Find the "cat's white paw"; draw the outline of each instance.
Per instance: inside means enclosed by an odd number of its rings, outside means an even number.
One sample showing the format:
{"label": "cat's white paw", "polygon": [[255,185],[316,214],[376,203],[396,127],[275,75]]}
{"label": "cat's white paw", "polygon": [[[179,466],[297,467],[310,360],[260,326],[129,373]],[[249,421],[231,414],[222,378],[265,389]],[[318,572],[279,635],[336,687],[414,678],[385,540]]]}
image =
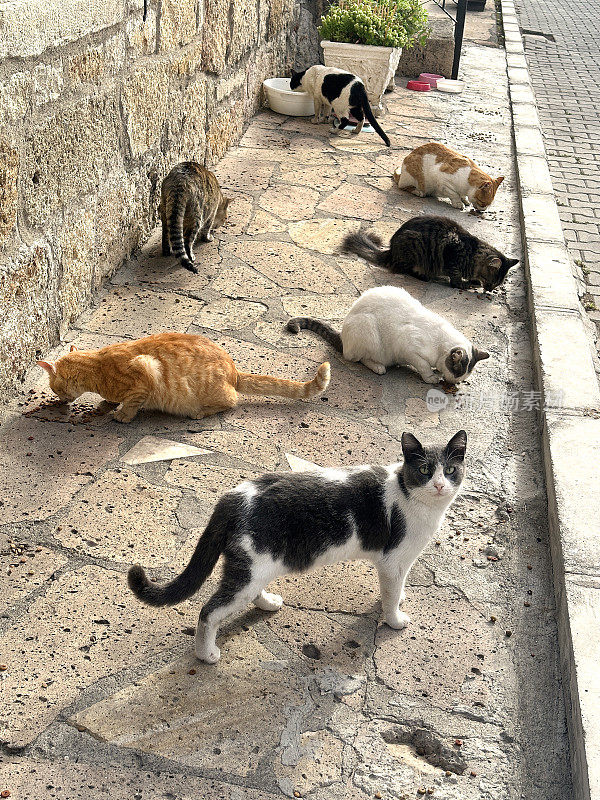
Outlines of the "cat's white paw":
{"label": "cat's white paw", "polygon": [[196,648],[196,657],[200,660],[208,664],[213,664],[217,663],[220,659],[221,655],[220,649],[215,645],[213,647],[208,649],[200,648]]}
{"label": "cat's white paw", "polygon": [[276,594],[263,591],[259,596],[254,599],[254,603],[256,607],[264,611],[277,611],[283,606],[283,600],[281,596]]}
{"label": "cat's white paw", "polygon": [[311,119],[311,123],[314,124],[318,124],[320,121],[319,117],[315,116],[314,115]]}
{"label": "cat's white paw", "polygon": [[424,381],[429,384],[436,384],[440,381],[440,376],[433,373],[429,374],[431,375],[423,375],[421,376]]}
{"label": "cat's white paw", "polygon": [[451,204],[453,208],[457,209],[462,211],[464,207],[462,202],[458,201],[452,201]]}
{"label": "cat's white paw", "polygon": [[424,192],[423,192],[416,188],[414,188],[413,190],[412,188],[412,193],[417,197],[423,197],[425,196]]}
{"label": "cat's white paw", "polygon": [[404,602],[406,598],[406,594],[405,591],[402,591],[399,598],[399,605],[400,605]]}
{"label": "cat's white paw", "polygon": [[388,625],[394,629],[400,630],[406,627],[410,622],[410,616],[407,614],[398,610],[394,613],[391,613],[386,616],[385,620]]}
{"label": "cat's white paw", "polygon": [[381,375],[386,373],[386,366],[378,362],[373,361],[369,359],[362,359],[362,363],[375,373]]}

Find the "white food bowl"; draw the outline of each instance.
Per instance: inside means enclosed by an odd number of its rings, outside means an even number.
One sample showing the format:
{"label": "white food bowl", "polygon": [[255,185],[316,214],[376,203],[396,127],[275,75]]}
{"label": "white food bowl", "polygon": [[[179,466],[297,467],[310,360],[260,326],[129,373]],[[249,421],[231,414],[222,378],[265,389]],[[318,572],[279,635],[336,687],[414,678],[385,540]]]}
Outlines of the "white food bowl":
{"label": "white food bowl", "polygon": [[457,80],[444,79],[437,80],[437,86],[436,88],[440,91],[450,93],[461,93],[464,88],[464,82]]}
{"label": "white food bowl", "polygon": [[298,116],[310,116],[314,115],[314,103],[312,98],[305,92],[298,92],[290,89],[290,78],[272,78],[264,81],[263,84],[266,92],[269,105],[272,110],[283,115]]}

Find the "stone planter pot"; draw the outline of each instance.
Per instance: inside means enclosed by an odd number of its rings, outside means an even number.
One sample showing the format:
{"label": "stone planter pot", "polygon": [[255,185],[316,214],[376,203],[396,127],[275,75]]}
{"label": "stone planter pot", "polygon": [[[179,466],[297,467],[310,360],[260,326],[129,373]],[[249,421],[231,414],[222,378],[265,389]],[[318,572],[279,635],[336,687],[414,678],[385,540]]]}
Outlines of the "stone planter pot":
{"label": "stone planter pot", "polygon": [[363,80],[373,113],[377,116],[383,113],[382,97],[396,71],[403,48],[383,47],[357,44],[334,42],[325,40],[320,42],[323,49],[325,65],[342,69],[354,74]]}

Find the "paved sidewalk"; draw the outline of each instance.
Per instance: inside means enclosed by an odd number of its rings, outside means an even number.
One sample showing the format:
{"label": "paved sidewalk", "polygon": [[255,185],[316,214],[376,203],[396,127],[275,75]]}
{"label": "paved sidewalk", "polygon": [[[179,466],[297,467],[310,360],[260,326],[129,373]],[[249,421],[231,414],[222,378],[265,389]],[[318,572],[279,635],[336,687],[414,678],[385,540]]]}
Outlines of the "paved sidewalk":
{"label": "paved sidewalk", "polygon": [[583,302],[596,323],[600,323],[600,13],[597,3],[580,0],[565,3],[560,0],[517,0],[516,4],[531,79],[534,87],[553,185],[556,194],[565,237],[571,257],[582,268],[588,287],[588,295]]}
{"label": "paved sidewalk", "polygon": [[[362,224],[387,237],[415,213],[445,213],[516,257],[520,243],[504,51],[469,46],[462,67],[468,86],[476,87],[482,59],[492,76],[481,93],[422,95],[396,89],[384,124],[395,146],[387,152],[375,137],[330,136],[326,127],[265,112],[254,119],[240,143],[215,168],[226,192],[235,198],[230,225],[197,251],[198,276],[161,257],[158,230],[142,253],[124,266],[60,348],[89,347],[169,329],[204,333],[227,347],[241,368],[306,379],[326,357],[332,362],[332,383],[325,396],[307,404],[249,398],[235,410],[200,422],[147,413],[123,427],[96,410],[97,398],[81,398],[68,419],[37,408],[49,396],[38,372],[6,416],[0,440],[0,545],[7,568],[2,570],[0,758],[0,787],[16,798],[153,798],[249,800],[296,796],[325,800],[417,797],[428,791],[445,800],[566,800],[571,794],[541,460],[535,412],[520,409],[534,387],[523,275],[518,269],[492,298],[398,277],[334,252],[343,235]],[[381,625],[376,576],[366,563],[344,564],[278,582],[286,605],[274,616],[251,608],[224,628],[219,641],[223,659],[213,668],[195,661],[191,633],[201,604],[216,583],[213,576],[198,596],[174,609],[151,609],[138,603],[125,588],[128,565],[139,561],[161,580],[182,570],[219,494],[243,478],[267,470],[291,468],[287,454],[325,466],[397,460],[402,430],[410,429],[425,441],[444,441],[462,426],[469,432],[469,478],[441,533],[410,573],[406,605],[412,625],[400,633]],[[287,316],[307,313],[339,323],[349,305],[367,286],[402,285],[492,353],[464,388],[465,405],[429,413],[425,401],[427,386],[403,369],[378,377],[360,365],[346,364],[309,332],[295,338],[283,331]],[[482,167],[507,176],[493,207],[481,218],[399,192],[389,177],[409,149],[432,138],[472,155]],[[211,451],[191,457],[132,465],[128,452],[148,435]]]}

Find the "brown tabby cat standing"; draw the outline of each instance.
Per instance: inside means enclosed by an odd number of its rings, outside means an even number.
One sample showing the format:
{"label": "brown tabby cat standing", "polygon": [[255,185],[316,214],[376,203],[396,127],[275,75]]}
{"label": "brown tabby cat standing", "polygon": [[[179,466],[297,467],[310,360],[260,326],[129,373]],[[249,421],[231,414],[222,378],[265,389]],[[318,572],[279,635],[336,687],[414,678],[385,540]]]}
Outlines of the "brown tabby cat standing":
{"label": "brown tabby cat standing", "polygon": [[120,404],[113,414],[118,422],[130,422],[142,408],[199,419],[235,407],[238,401],[238,393],[299,399],[309,399],[325,391],[330,381],[330,364],[322,363],[312,381],[303,382],[281,379],[266,375],[255,375],[237,370],[230,355],[221,347],[203,336],[180,333],[162,333],[134,341],[114,344],[92,351],[78,351],[73,345],[70,352],[53,362],[41,361],[36,362],[48,373],[50,389],[63,401],[70,402],[86,392],[95,392],[110,402]]}
{"label": "brown tabby cat standing", "polygon": [[420,197],[431,195],[449,198],[453,207],[462,210],[464,205],[470,204],[478,211],[484,211],[494,199],[496,192],[504,177],[492,178],[480,168],[469,158],[454,151],[445,145],[437,143],[429,143],[416,148],[405,158],[400,169],[396,169],[393,176],[400,189],[404,189]]}
{"label": "brown tabby cat standing", "polygon": [[202,241],[212,241],[211,231],[224,224],[230,199],[224,197],[214,174],[196,162],[182,162],[174,167],[162,182],[161,192],[160,213],[162,224],[162,256],[176,255],[184,268],[197,274],[193,250],[195,240],[199,233]]}

